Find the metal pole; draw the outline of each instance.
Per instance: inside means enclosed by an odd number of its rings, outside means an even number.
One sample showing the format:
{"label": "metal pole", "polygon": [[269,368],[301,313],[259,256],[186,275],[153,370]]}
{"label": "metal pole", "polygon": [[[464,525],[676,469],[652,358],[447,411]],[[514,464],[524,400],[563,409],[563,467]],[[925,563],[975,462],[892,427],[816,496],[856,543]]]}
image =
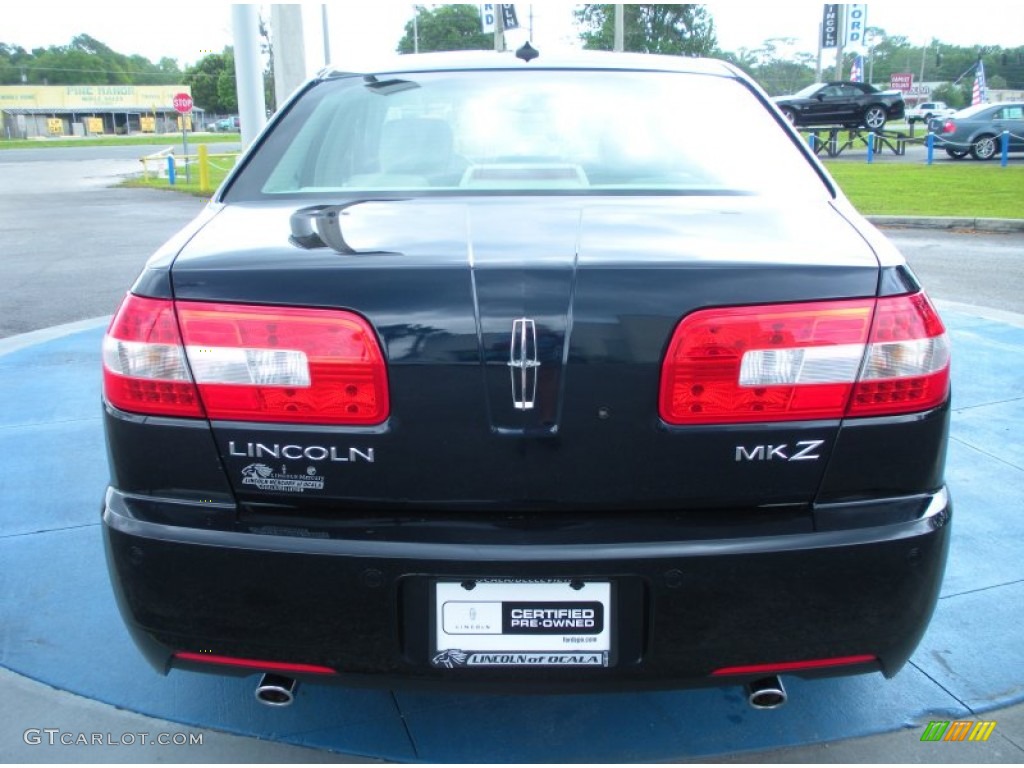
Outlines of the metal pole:
{"label": "metal pole", "polygon": [[414,53],[419,54],[418,22],[418,9],[414,13],[413,21],[414,43]]}
{"label": "metal pole", "polygon": [[817,67],[816,69],[815,82],[822,82],[823,62],[823,49],[822,44],[823,28],[823,24],[819,21]]}
{"label": "metal pole", "polygon": [[243,149],[248,147],[262,129],[266,122],[266,108],[258,43],[259,39],[257,6],[250,4],[232,4],[232,21],[236,69],[236,84],[238,99]]}
{"label": "metal pole", "polygon": [[283,105],[287,98],[306,80],[305,37],[301,6],[297,4],[274,4],[270,6],[271,12],[271,30],[273,43],[274,87],[277,105]]}
{"label": "metal pole", "polygon": [[187,128],[189,116],[192,113],[182,113],[180,116],[182,127],[183,155],[183,161],[185,165],[186,179],[186,184],[190,183],[190,177],[189,150],[187,140]]}
{"label": "metal pole", "polygon": [[624,51],[624,4],[614,4],[614,39],[613,50],[619,52]]}
{"label": "metal pole", "polygon": [[504,51],[504,33],[503,16],[501,6],[496,4],[495,9],[494,51],[499,52]]}
{"label": "metal pole", "polygon": [[845,4],[839,4],[837,7],[838,14],[837,23],[837,27],[839,31],[837,42],[837,53],[834,79],[838,81],[843,79],[843,55],[846,31],[845,26],[846,17],[845,10]]}
{"label": "metal pole", "polygon": [[328,10],[326,4],[322,4],[321,8],[322,12],[323,51],[324,61],[324,65],[328,66],[330,62],[330,42],[328,18]]}

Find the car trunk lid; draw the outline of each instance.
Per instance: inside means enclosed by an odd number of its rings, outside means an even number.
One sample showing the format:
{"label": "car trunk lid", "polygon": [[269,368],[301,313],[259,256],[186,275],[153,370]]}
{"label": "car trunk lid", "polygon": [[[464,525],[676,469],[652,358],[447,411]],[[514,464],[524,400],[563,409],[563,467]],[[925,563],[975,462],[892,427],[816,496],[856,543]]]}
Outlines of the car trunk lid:
{"label": "car trunk lid", "polygon": [[[214,436],[238,498],[250,505],[321,507],[328,512],[356,507],[543,509],[704,508],[810,504],[819,488],[839,420],[671,427],[658,418],[659,375],[666,348],[679,319],[700,308],[800,302],[875,295],[879,269],[873,251],[827,202],[811,202],[798,213],[749,196],[636,198],[526,197],[383,200],[347,207],[341,225],[352,254],[321,247],[302,248],[289,241],[294,204],[232,205],[206,225],[202,246],[186,245],[172,268],[175,299],[346,309],[366,318],[379,337],[387,363],[391,411],[379,426],[346,427],[213,421]],[[254,484],[254,465],[283,482]]]}

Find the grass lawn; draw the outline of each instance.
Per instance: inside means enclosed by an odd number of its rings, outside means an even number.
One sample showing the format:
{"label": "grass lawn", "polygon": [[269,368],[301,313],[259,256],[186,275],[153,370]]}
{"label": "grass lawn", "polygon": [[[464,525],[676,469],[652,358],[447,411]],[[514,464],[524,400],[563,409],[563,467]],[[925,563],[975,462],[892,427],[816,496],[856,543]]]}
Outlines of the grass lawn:
{"label": "grass lawn", "polygon": [[[1024,218],[1024,166],[1001,167],[996,163],[983,163],[965,160],[961,163],[944,163],[932,166],[908,163],[881,163],[825,162],[828,170],[858,210],[865,215],[945,216],[971,218]],[[221,182],[234,161],[226,159],[211,159],[210,190],[199,190],[197,168],[191,170],[191,183],[186,184],[184,172],[179,171],[176,185],[171,187],[165,177],[133,178],[123,182],[125,186],[163,189],[201,196],[209,195]]]}
{"label": "grass lawn", "polygon": [[161,176],[151,173],[149,179],[144,179],[141,175],[127,179],[118,186],[160,189],[203,197],[209,197],[214,190],[219,186],[236,161],[237,157],[215,157],[210,159],[210,185],[208,189],[200,189],[198,165],[193,164],[189,172],[190,179],[186,183],[186,175],[183,169],[178,169],[176,175],[176,184],[171,187],[166,176]]}
{"label": "grass lawn", "polygon": [[[37,149],[100,146],[165,145],[181,146],[181,133],[156,134],[49,139],[13,140],[0,140],[0,150],[33,148]],[[189,133],[188,138],[189,144],[240,143],[240,133]]]}
{"label": "grass lawn", "polygon": [[1024,166],[999,167],[998,162],[986,163],[966,160],[961,163],[944,163],[940,165],[880,163],[825,162],[828,170],[858,210],[864,214],[938,216],[992,218],[1024,218]]}

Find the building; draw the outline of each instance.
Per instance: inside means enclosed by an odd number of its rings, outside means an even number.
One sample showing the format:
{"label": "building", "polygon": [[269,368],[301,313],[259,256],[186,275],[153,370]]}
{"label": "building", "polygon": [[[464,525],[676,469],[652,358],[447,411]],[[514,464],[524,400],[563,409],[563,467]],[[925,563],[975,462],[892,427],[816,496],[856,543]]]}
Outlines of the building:
{"label": "building", "polygon": [[[74,85],[52,86],[22,85],[18,86],[0,86],[0,138],[19,139],[51,136],[174,132],[180,129],[179,115],[171,104],[174,94],[191,92],[187,85]],[[202,124],[202,110],[197,109],[195,119]]]}

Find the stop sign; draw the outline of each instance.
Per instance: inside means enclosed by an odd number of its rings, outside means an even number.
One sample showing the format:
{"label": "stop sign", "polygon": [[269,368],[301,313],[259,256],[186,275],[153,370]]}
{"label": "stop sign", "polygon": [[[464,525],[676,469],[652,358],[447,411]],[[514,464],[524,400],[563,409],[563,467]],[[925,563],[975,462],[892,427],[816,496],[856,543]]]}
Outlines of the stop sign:
{"label": "stop sign", "polygon": [[172,100],[172,105],[176,111],[183,114],[191,112],[193,108],[193,98],[187,93],[182,92],[175,95]]}

